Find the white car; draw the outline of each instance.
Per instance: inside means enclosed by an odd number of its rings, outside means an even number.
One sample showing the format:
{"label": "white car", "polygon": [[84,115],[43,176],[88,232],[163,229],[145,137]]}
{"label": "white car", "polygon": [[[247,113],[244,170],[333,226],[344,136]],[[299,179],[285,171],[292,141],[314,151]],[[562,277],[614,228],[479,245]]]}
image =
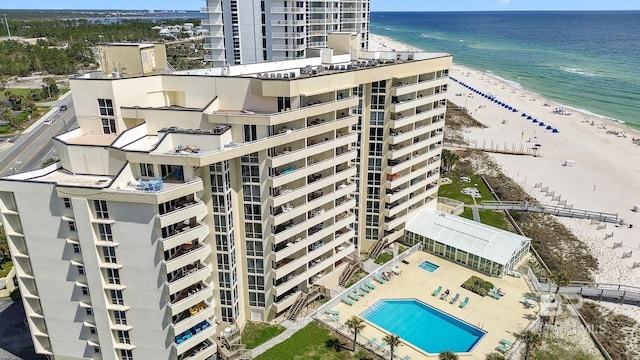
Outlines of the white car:
{"label": "white car", "polygon": [[43,123],[43,125],[50,125],[52,123],[52,119],[46,119]]}

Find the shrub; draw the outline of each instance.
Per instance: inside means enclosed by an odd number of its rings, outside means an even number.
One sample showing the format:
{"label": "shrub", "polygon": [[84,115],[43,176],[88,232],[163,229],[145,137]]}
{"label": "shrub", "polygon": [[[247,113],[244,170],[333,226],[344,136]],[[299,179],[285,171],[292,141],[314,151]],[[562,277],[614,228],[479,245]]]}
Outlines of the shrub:
{"label": "shrub", "polygon": [[487,281],[475,276],[472,276],[460,286],[465,289],[473,292],[483,297],[487,295],[488,291],[492,289],[495,286],[491,282]]}

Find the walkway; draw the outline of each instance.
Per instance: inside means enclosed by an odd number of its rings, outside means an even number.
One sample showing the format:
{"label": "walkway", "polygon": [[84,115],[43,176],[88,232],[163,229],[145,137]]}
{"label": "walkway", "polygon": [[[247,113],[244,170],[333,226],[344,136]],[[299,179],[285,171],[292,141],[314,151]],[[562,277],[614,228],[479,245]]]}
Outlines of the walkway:
{"label": "walkway", "polygon": [[483,201],[479,206],[484,209],[501,210],[509,210],[524,211],[539,212],[557,216],[574,218],[595,220],[605,222],[618,224],[622,224],[625,222],[617,214],[575,209],[563,206],[545,205],[539,205],[531,204],[526,201]]}
{"label": "walkway", "polygon": [[[577,295],[596,300],[615,301],[632,305],[640,306],[640,288],[638,287],[616,284],[593,283],[573,282],[566,286],[560,287],[560,294],[569,295]],[[542,291],[555,293],[557,287],[554,285],[545,283],[541,283],[540,286]]]}
{"label": "walkway", "polygon": [[471,206],[473,216],[473,220],[477,222],[481,223],[481,221],[478,207],[476,206],[472,207]]}

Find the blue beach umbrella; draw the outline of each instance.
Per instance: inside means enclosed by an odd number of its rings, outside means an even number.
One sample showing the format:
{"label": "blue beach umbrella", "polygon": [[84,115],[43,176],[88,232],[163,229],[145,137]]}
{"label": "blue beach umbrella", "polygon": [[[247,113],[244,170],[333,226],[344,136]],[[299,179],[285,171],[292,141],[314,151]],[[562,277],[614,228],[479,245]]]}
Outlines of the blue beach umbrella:
{"label": "blue beach umbrella", "polygon": [[512,112],[516,113],[517,112],[519,111],[515,108],[512,108]]}
{"label": "blue beach umbrella", "polygon": [[540,122],[539,125],[540,126],[545,126],[545,123],[544,122]]}
{"label": "blue beach umbrella", "polygon": [[527,114],[523,112],[521,115],[522,117],[526,117],[527,115]]}
{"label": "blue beach umbrella", "polygon": [[552,126],[548,125],[546,128],[546,130],[551,130],[554,128]]}
{"label": "blue beach umbrella", "polygon": [[559,130],[556,128],[554,128],[552,132],[555,133],[559,133]]}
{"label": "blue beach umbrella", "polygon": [[531,120],[532,118],[533,117],[529,115],[528,117],[527,115],[527,120]]}
{"label": "blue beach umbrella", "polygon": [[538,123],[538,120],[537,119],[533,119],[533,123]]}

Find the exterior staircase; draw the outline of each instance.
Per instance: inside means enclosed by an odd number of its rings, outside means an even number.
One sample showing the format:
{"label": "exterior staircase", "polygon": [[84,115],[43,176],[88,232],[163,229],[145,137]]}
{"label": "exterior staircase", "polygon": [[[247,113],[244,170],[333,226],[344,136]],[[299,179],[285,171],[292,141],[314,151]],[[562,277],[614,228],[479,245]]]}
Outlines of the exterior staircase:
{"label": "exterior staircase", "polygon": [[376,259],[385,248],[388,245],[386,236],[378,240],[373,246],[370,253],[370,258],[374,260]]}
{"label": "exterior staircase", "polygon": [[250,350],[246,349],[246,345],[241,343],[241,335],[239,330],[236,328],[231,331],[231,332],[220,338],[218,349],[220,359],[225,360],[248,360],[252,359],[251,352]]}
{"label": "exterior staircase", "polygon": [[321,286],[313,285],[307,292],[302,292],[298,300],[291,306],[287,319],[291,321],[296,321],[296,320],[303,308],[320,297],[330,297],[329,290]]}
{"label": "exterior staircase", "polygon": [[360,260],[350,259],[350,263],[345,270],[344,270],[339,279],[339,285],[344,287],[355,273],[356,271],[362,267]]}

